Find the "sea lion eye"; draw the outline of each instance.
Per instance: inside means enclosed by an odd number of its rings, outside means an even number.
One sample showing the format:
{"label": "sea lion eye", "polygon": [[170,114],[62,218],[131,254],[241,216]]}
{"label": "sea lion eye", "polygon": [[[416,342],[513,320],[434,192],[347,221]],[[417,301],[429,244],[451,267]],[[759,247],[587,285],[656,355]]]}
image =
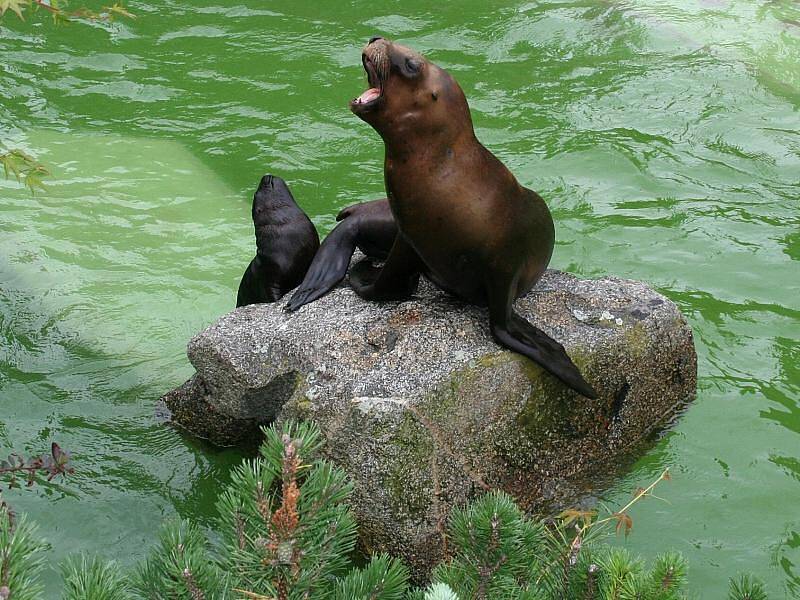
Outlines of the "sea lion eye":
{"label": "sea lion eye", "polygon": [[413,77],[419,74],[422,65],[421,61],[415,58],[411,57],[406,57],[404,65],[404,74],[409,77]]}

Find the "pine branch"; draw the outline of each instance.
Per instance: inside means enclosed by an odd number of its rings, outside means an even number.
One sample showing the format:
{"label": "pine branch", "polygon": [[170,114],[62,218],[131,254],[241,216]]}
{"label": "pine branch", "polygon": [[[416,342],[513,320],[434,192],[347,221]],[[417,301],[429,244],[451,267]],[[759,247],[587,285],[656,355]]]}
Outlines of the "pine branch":
{"label": "pine branch", "polygon": [[205,537],[197,526],[184,521],[171,521],[162,528],[159,545],[153,550],[148,558],[138,569],[133,579],[134,591],[145,598],[153,600],[168,598],[187,600],[209,600],[226,597],[229,586],[228,576],[219,566],[209,553]]}
{"label": "pine branch", "polygon": [[680,554],[676,552],[669,552],[657,557],[650,576],[651,580],[651,587],[656,598],[671,598],[676,593],[680,591],[687,583],[687,577],[688,565],[686,559]]}
{"label": "pine branch", "polygon": [[730,579],[729,600],[767,600],[768,597],[764,588],[764,584],[757,578],[747,575],[741,575],[737,580]]}
{"label": "pine branch", "polygon": [[424,600],[459,600],[459,598],[450,587],[443,583],[432,584],[425,593]]}
{"label": "pine branch", "polygon": [[266,596],[238,588],[234,588],[234,591],[241,594],[246,598],[253,600],[278,600],[273,596]]}
{"label": "pine branch", "polygon": [[366,567],[359,569],[354,568],[342,579],[337,582],[333,596],[333,600],[400,600],[404,597],[408,590],[409,571],[400,561],[383,554],[372,558]]}
{"label": "pine branch", "polygon": [[40,600],[42,596],[42,588],[39,578],[43,565],[43,552],[48,546],[36,538],[36,528],[28,523],[24,515],[18,519],[12,519],[6,507],[0,507],[0,598],[18,600]]}
{"label": "pine branch", "polygon": [[64,583],[63,600],[131,600],[132,596],[128,585],[121,573],[117,564],[112,562],[104,562],[95,557],[89,558],[84,555],[71,556],[62,566],[61,570]]}
{"label": "pine branch", "polygon": [[[374,556],[364,568],[352,568],[349,557],[355,546],[355,525],[347,503],[353,488],[342,471],[321,460],[308,461],[320,447],[319,431],[308,425],[287,425],[281,430],[267,429],[260,457],[237,468],[218,505],[224,542],[213,555],[200,528],[184,522],[172,522],[162,530],[160,542],[132,579],[130,588],[114,564],[83,557],[73,558],[63,568],[66,600],[129,600],[133,597],[154,600],[229,600],[234,593],[251,600],[490,600],[683,600],[687,569],[685,558],[674,552],[657,557],[651,570],[625,550],[595,543],[604,525],[617,521],[638,501],[651,495],[655,484],[669,476],[666,472],[619,511],[597,521],[591,511],[564,511],[560,526],[552,527],[526,517],[512,499],[502,492],[491,492],[452,513],[447,534],[455,553],[449,561],[435,567],[432,585],[425,590],[408,590],[409,570],[398,560],[385,555]],[[9,509],[0,503],[0,600],[41,600],[41,588],[36,579],[41,568],[43,543],[36,541],[23,516],[17,523]],[[54,476],[72,472],[67,455],[54,444],[50,456],[26,460],[12,454],[0,474],[30,478],[32,473]],[[731,582],[730,600],[766,600],[763,583],[745,577]]]}
{"label": "pine branch", "polygon": [[597,593],[597,572],[599,569],[598,565],[591,563],[586,570],[586,576],[583,600],[594,600]]}
{"label": "pine branch", "polygon": [[536,577],[541,570],[543,557],[548,553],[541,550],[547,547],[547,533],[543,524],[527,519],[509,496],[501,492],[490,492],[463,509],[457,509],[452,512],[447,535],[454,552],[453,558],[434,570],[434,581],[445,583],[461,598],[503,598],[506,594],[521,593],[530,596],[537,593]]}
{"label": "pine branch", "polygon": [[222,553],[224,568],[235,574],[237,589],[279,600],[310,597],[332,592],[338,574],[349,566],[349,555],[355,544],[355,524],[346,503],[352,491],[352,486],[342,471],[332,467],[324,461],[309,462],[320,446],[319,431],[310,426],[289,424],[281,430],[273,428],[266,430],[259,459],[233,472],[230,488],[221,496],[218,507],[223,525],[224,545]]}

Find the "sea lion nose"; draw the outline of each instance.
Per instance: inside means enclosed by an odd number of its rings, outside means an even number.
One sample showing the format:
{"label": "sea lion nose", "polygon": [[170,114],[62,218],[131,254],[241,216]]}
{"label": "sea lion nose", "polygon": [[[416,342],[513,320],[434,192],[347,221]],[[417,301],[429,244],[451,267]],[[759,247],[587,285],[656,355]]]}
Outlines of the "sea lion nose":
{"label": "sea lion nose", "polygon": [[368,43],[370,44],[378,40],[380,40],[385,39],[381,36],[374,36],[370,38]]}
{"label": "sea lion nose", "polygon": [[272,187],[273,185],[273,176],[270,174],[266,176],[265,180],[265,184],[268,186]]}

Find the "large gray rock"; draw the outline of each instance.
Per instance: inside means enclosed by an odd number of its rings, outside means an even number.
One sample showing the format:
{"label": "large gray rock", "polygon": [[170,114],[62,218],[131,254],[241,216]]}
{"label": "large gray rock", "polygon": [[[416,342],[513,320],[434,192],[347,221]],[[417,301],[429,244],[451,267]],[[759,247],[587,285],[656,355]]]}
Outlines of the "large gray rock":
{"label": "large gray rock", "polygon": [[347,471],[356,483],[355,504],[362,542],[369,551],[388,550],[401,555],[421,574],[445,552],[441,536],[450,509],[485,489],[502,488],[512,493],[524,507],[534,507],[569,490],[590,473],[598,473],[669,420],[696,392],[696,359],[691,330],[675,305],[643,283],[612,278],[585,280],[550,270],[531,293],[517,302],[517,311],[561,342],[601,398],[591,401],[571,391],[528,359],[498,346],[490,337],[486,310],[465,305],[424,284],[415,299],[399,303],[366,303],[345,286],[294,314],[283,313],[283,303],[243,307],[231,312],[191,340],[187,353],[197,372],[191,380],[164,398],[179,423],[216,443],[233,443],[255,435],[258,424],[290,418],[314,420],[324,433],[327,456]]}

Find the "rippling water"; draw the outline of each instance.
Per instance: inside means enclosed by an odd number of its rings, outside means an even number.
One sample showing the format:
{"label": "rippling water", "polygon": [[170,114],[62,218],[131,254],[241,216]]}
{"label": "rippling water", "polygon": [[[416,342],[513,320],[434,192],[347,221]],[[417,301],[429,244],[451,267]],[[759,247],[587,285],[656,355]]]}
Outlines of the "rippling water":
{"label": "rippling water", "polygon": [[6,15],[0,23],[0,140],[35,154],[54,171],[47,191],[32,197],[11,180],[0,183],[0,447],[37,453],[53,438],[74,453],[78,473],[63,483],[8,494],[10,501],[41,524],[53,546],[52,559],[86,549],[130,563],[146,552],[163,517],[176,514],[209,522],[217,492],[239,455],[206,447],[154,422],[153,400],[191,373],[183,350],[188,337],[233,306],[238,278],[253,253],[248,203],[261,173],[282,174],[321,231],[328,231],[340,206],[382,195],[382,146],[373,131],[349,113],[345,104],[365,87],[359,56],[362,43],[376,32],[417,47],[457,77],[469,98],[478,135],[520,178],[547,199],[557,220],[558,244],[552,265],[586,276],[615,275],[647,280],[679,304],[695,330],[701,378],[698,399],[672,431],[601,497],[619,503],[669,465],[675,477],[658,492],[670,503],[651,500],[635,507],[632,537],[617,542],[647,556],[673,547],[690,557],[692,588],[706,597],[721,597],[733,572],[750,570],[768,581],[772,595],[800,597],[800,148],[800,6],[792,0],[671,0],[500,2],[305,3],[280,0],[229,6],[200,1],[129,2],[136,21],[56,27],[39,17],[23,23]]}

